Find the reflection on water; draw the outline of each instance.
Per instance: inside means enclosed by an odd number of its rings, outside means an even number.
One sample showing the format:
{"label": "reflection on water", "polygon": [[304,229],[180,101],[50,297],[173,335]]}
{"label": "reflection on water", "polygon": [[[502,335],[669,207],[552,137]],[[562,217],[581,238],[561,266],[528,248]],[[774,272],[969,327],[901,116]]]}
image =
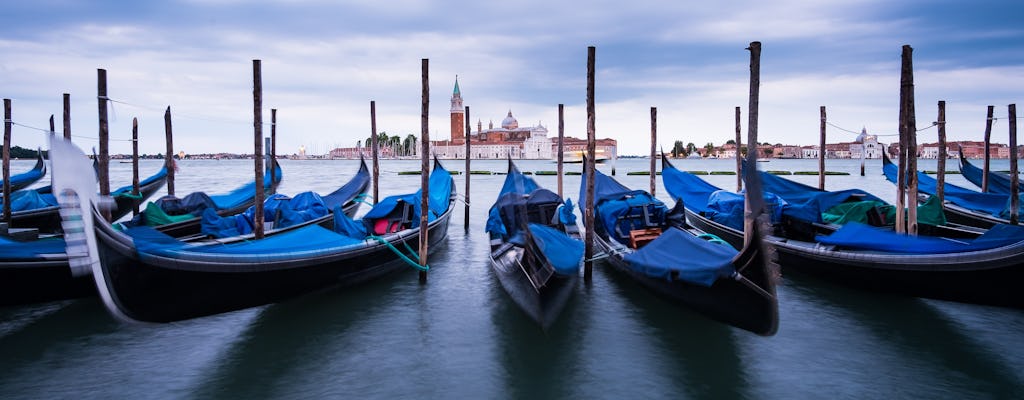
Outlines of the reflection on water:
{"label": "reflection on water", "polygon": [[[764,338],[711,321],[654,295],[599,262],[590,284],[582,283],[556,323],[546,333],[519,311],[501,288],[488,266],[488,243],[482,227],[504,176],[472,175],[471,229],[463,230],[463,204],[456,205],[446,245],[431,258],[427,284],[420,284],[412,269],[357,287],[330,289],[279,304],[165,325],[122,324],[112,319],[95,299],[0,309],[0,398],[287,398],[334,397],[357,398],[775,398],[1024,398],[1024,312],[1013,310],[861,292],[788,273],[779,289],[780,329],[776,337]],[[200,189],[215,193],[230,190],[250,178],[251,160],[195,161],[181,161],[176,186],[179,196]],[[356,173],[356,161],[282,161],[285,177],[278,191],[289,195],[304,190],[329,191]],[[880,166],[869,163],[866,177],[857,176],[858,160],[829,160],[827,169],[851,172],[851,176],[828,176],[828,189],[862,188],[889,200],[895,188],[881,177]],[[420,176],[398,176],[396,172],[419,169],[419,160],[382,162],[381,196],[416,190]],[[618,160],[616,179],[633,188],[648,188],[649,177],[625,174],[648,169],[648,160]],[[723,171],[734,169],[733,160],[678,160],[675,165],[684,170]],[[758,164],[761,169],[799,171],[816,169],[816,160],[774,160]],[[111,164],[112,187],[130,182],[130,164]],[[555,164],[544,161],[518,161],[521,171],[554,171]],[[706,175],[708,181],[725,189],[735,187],[735,175]],[[565,176],[565,195],[577,203],[579,176]],[[473,170],[505,171],[506,161],[473,162]],[[144,177],[159,168],[160,161],[146,160],[139,169]],[[535,176],[540,186],[556,188],[556,176]],[[817,176],[790,176],[796,180],[816,186]],[[464,162],[443,161],[449,169],[461,172]],[[462,193],[465,175],[455,175],[456,187]],[[658,197],[667,200],[660,180],[656,179]],[[960,175],[951,175],[948,181],[967,186]],[[921,169],[934,169],[934,160],[923,160]],[[610,173],[611,164],[599,167]]]}

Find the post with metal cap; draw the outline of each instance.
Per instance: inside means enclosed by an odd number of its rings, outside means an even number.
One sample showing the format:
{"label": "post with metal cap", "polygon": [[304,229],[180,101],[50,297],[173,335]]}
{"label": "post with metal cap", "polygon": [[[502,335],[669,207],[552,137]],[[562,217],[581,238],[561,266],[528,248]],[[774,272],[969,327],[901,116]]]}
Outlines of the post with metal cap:
{"label": "post with metal cap", "polygon": [[1018,224],[1019,201],[1019,188],[1017,134],[1017,121],[1015,104],[1009,104],[1008,108],[1010,161],[1010,204],[1010,223],[1014,225]]}
{"label": "post with metal cap", "polygon": [[819,177],[818,188],[821,190],[825,190],[825,166],[826,144],[826,124],[827,120],[826,113],[826,107],[821,105],[819,109],[820,117],[820,133],[818,159],[818,173]]}
{"label": "post with metal cap", "polygon": [[595,91],[595,67],[596,49],[593,45],[588,47],[586,100],[587,118],[587,155],[584,165],[586,180],[586,189],[584,213],[585,235],[585,258],[584,279],[590,282],[592,275],[594,248],[594,232],[595,220],[594,209],[595,197],[594,193],[595,179],[595,166],[596,140],[594,95]]}
{"label": "post with metal cap", "polygon": [[268,167],[271,175],[270,183],[271,181],[270,194],[276,193],[276,187],[275,182],[277,182],[276,172],[276,119],[277,109],[271,109],[271,133],[269,153],[270,154]]}
{"label": "post with metal cap", "polygon": [[558,129],[557,152],[557,188],[559,197],[564,199],[563,190],[563,183],[564,139],[564,104],[558,104]]}
{"label": "post with metal cap", "polygon": [[735,131],[736,159],[737,192],[741,191],[743,187],[742,182],[742,155],[740,150],[741,146],[741,107],[737,106],[735,109]]}
{"label": "post with metal cap", "polygon": [[991,133],[994,116],[994,106],[990,104],[987,108],[986,126],[984,136],[984,143],[985,147],[984,152],[983,178],[982,179],[982,192],[988,193],[989,189],[990,156]]}
{"label": "post with metal cap", "polygon": [[373,175],[373,186],[372,190],[373,196],[373,204],[377,204],[379,193],[379,178],[378,137],[376,129],[375,102],[371,100],[370,105],[371,131],[371,143],[369,144],[371,148],[372,165]]}
{"label": "post with metal cap", "polygon": [[63,93],[63,136],[65,140],[71,140],[70,113],[70,93]]}
{"label": "post with metal cap", "polygon": [[[428,216],[430,211],[429,206],[429,162],[430,158],[429,137],[429,60],[424,58],[421,62],[421,82],[422,86],[421,103],[421,134],[422,138],[421,147],[421,207],[419,233],[419,264],[423,266],[427,265],[428,251]],[[426,282],[427,272],[421,269],[419,273],[420,282]]]}
{"label": "post with metal cap", "polygon": [[[11,194],[10,173],[10,150],[12,127],[12,110],[11,99],[4,99],[4,131],[2,155],[3,193],[4,199],[10,199]],[[9,225],[11,222],[11,201],[3,201],[3,221]]]}
{"label": "post with metal cap", "polygon": [[947,154],[946,130],[945,115],[945,101],[938,101],[938,118],[936,122],[938,129],[938,147],[937,172],[937,183],[936,194],[940,204],[943,204],[944,198],[944,193],[945,173]]}
{"label": "post with metal cap", "polygon": [[464,212],[465,218],[464,222],[465,228],[468,232],[470,217],[470,193],[471,143],[470,139],[471,135],[470,114],[470,107],[465,105],[465,132],[464,136],[465,142],[465,185],[465,192],[464,196],[465,200],[465,207]]}
{"label": "post with metal cap", "polygon": [[171,113],[170,106],[167,106],[164,116],[165,138],[166,149],[165,158],[165,166],[167,173],[167,193],[170,197],[175,195],[175,187],[174,183],[175,171],[175,162],[173,158],[173,135]]}
{"label": "post with metal cap", "polygon": [[[133,196],[140,196],[139,177],[139,165],[138,142],[138,123],[137,118],[133,117],[132,124],[132,189]],[[138,202],[134,202],[133,211],[133,216],[138,215],[140,210]]]}
{"label": "post with metal cap", "polygon": [[264,238],[264,177],[262,127],[262,93],[261,70],[261,60],[253,60],[254,133],[254,158],[255,180],[255,212],[253,217],[254,227],[254,238],[259,239]]}
{"label": "post with metal cap", "polygon": [[656,154],[657,132],[657,107],[650,107],[651,129],[650,155],[649,172],[649,182],[651,197],[655,196],[656,184],[656,168],[655,161],[657,157]]}

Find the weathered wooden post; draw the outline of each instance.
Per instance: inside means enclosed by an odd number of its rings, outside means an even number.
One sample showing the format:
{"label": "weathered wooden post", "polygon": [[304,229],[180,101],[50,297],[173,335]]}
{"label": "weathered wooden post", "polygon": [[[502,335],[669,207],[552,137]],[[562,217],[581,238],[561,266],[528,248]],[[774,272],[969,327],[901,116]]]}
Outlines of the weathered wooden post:
{"label": "weathered wooden post", "polygon": [[108,145],[109,137],[108,110],[107,103],[108,99],[107,94],[107,82],[105,69],[98,69],[98,95],[99,129],[99,158],[98,162],[99,170],[99,191],[101,196],[109,195],[110,191],[109,184],[109,152]]}
{"label": "weathered wooden post", "polygon": [[254,161],[256,193],[255,194],[255,211],[253,219],[254,225],[254,235],[255,239],[260,239],[264,237],[264,177],[262,127],[262,93],[261,70],[261,60],[253,60],[253,65],[254,133]]}
{"label": "weathered wooden post", "polygon": [[826,107],[821,105],[819,109],[820,117],[820,137],[819,141],[818,164],[819,182],[817,187],[821,190],[825,190],[825,166],[826,144],[826,124],[827,120],[826,113]]}
{"label": "weathered wooden post", "polygon": [[906,232],[911,235],[917,235],[917,223],[917,157],[916,124],[912,57],[912,47],[904,44],[902,58],[901,79],[902,104],[904,104],[904,116],[902,124],[906,137],[907,144],[906,165],[907,192],[906,196],[907,218]]}
{"label": "weathered wooden post", "polygon": [[[107,103],[108,100],[107,93],[106,69],[98,69],[98,101],[99,123],[99,147],[98,162],[99,190],[100,196],[107,196],[110,194],[109,176],[109,128],[107,110],[108,110]],[[108,222],[110,222],[111,217],[109,208],[103,207],[101,213]]]}
{"label": "weathered wooden post", "polygon": [[[564,199],[563,192],[563,179],[564,133],[564,104],[558,104],[558,129],[557,152],[557,183],[558,195]],[[578,202],[581,199],[577,199]]]}
{"label": "weathered wooden post", "polygon": [[[139,177],[139,165],[138,142],[138,119],[133,117],[132,126],[132,148],[133,152],[132,159],[132,196],[140,196]],[[135,203],[133,207],[133,216],[139,214],[139,204]]]}
{"label": "weathered wooden post", "polygon": [[70,109],[70,93],[63,93],[63,136],[65,140],[71,140]]}
{"label": "weathered wooden post", "polygon": [[373,204],[377,204],[379,193],[379,156],[378,137],[376,129],[375,104],[375,101],[371,101],[370,104],[371,132],[371,144],[370,142],[372,159],[373,181],[373,186],[372,190],[373,196]]}
{"label": "weathered wooden post", "polygon": [[49,133],[51,136],[55,135],[55,123],[54,116],[52,113],[49,119]]}
{"label": "weathered wooden post", "polygon": [[[429,165],[430,156],[429,121],[429,60],[424,58],[421,62],[421,83],[422,87],[421,102],[421,185],[421,207],[419,233],[419,264],[423,266],[427,265],[428,249],[429,181],[430,170]],[[419,282],[427,282],[427,271],[420,269],[419,274]]]}
{"label": "weathered wooden post", "polygon": [[465,216],[464,227],[467,232],[469,228],[470,214],[470,193],[471,149],[471,140],[470,107],[465,105],[465,132],[464,136],[465,142],[465,195],[464,193],[465,203],[464,214]]}
{"label": "weathered wooden post", "polygon": [[[742,180],[742,155],[740,150],[741,144],[741,109],[738,105],[735,109],[735,134],[736,156],[737,193],[741,191],[743,187]],[[750,166],[753,168],[756,166]]]}
{"label": "weathered wooden post", "polygon": [[982,179],[982,192],[988,193],[990,166],[990,148],[992,124],[994,119],[994,106],[990,104],[987,108],[986,126],[984,136],[984,143],[985,147],[984,152],[983,178]]}
{"label": "weathered wooden post", "polygon": [[936,122],[938,127],[938,148],[937,171],[937,180],[936,197],[937,195],[941,205],[944,200],[944,193],[945,173],[947,153],[946,133],[945,124],[945,101],[938,101],[938,118]]}
{"label": "weathered wooden post", "polygon": [[650,111],[651,123],[651,133],[650,152],[649,175],[650,192],[652,197],[655,196],[656,184],[656,167],[655,162],[656,158],[657,128],[657,111],[656,107],[651,107]]}
{"label": "weathered wooden post", "polygon": [[175,178],[175,162],[173,158],[173,134],[171,118],[171,111],[170,106],[167,106],[164,116],[165,138],[166,151],[165,154],[165,167],[167,171],[167,178],[166,182],[167,186],[167,193],[170,197],[175,195],[175,186],[174,182]]}
{"label": "weathered wooden post", "polygon": [[[12,128],[12,110],[11,99],[3,99],[4,107],[4,131],[2,155],[3,193],[3,199],[11,199],[10,168],[10,151]],[[3,201],[3,221],[9,226],[11,222],[11,201]]]}
{"label": "weathered wooden post", "polygon": [[[747,159],[751,162],[747,167],[751,169],[750,173],[756,173],[757,146],[759,107],[759,91],[761,42],[755,41],[747,48],[750,52],[750,71],[748,115],[748,137],[747,141],[748,151]],[[751,246],[755,236],[757,220],[753,218],[761,213],[762,209],[753,209],[764,202],[761,197],[758,180],[752,179],[747,188],[747,192],[744,201],[745,208],[744,217],[744,248]]]}
{"label": "weathered wooden post", "polygon": [[594,95],[595,91],[595,67],[596,49],[593,45],[588,47],[586,101],[587,123],[587,155],[584,161],[584,167],[586,179],[586,189],[584,213],[585,237],[585,258],[584,277],[585,281],[590,281],[592,276],[594,249],[594,231],[595,221],[594,208],[595,197],[594,190],[595,182],[596,140]]}
{"label": "weathered wooden post", "polygon": [[269,150],[270,157],[268,161],[269,165],[266,167],[269,169],[271,176],[270,183],[271,181],[270,193],[272,194],[276,193],[276,187],[274,183],[277,181],[275,164],[276,164],[276,117],[277,109],[271,109],[271,134]]}
{"label": "weathered wooden post", "polygon": [[1019,178],[1018,159],[1017,136],[1017,122],[1015,103],[1008,106],[1010,159],[1010,183],[1011,188],[1010,197],[1010,206],[1011,210],[1010,217],[1010,223],[1014,225],[1018,224],[1019,210]]}

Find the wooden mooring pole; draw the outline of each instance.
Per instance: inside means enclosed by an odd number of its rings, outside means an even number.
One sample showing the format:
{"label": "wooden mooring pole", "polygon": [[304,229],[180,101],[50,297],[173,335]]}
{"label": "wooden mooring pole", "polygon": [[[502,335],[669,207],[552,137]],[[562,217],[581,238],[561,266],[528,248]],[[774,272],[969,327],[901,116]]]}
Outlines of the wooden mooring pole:
{"label": "wooden mooring pole", "polygon": [[261,68],[261,60],[253,60],[253,74],[254,126],[254,158],[255,180],[256,191],[255,192],[255,212],[253,217],[254,229],[254,239],[262,239],[264,236],[264,177],[263,154],[262,125],[262,91]]}
{"label": "wooden mooring pole", "polygon": [[272,107],[271,112],[271,130],[270,145],[268,149],[270,157],[269,158],[267,167],[271,175],[271,180],[270,178],[271,185],[269,193],[273,194],[276,193],[276,187],[275,182],[277,181],[275,164],[276,166],[276,119],[277,109]]}
{"label": "wooden mooring pole", "polygon": [[564,140],[564,104],[558,104],[558,129],[557,152],[557,188],[559,197],[564,199],[563,190],[563,184]]}
{"label": "wooden mooring pole", "polygon": [[[759,93],[761,42],[755,41],[747,48],[750,52],[750,68],[749,91],[748,118],[747,159],[751,163],[746,167],[751,168],[750,173],[756,173],[757,146],[759,109]],[[750,217],[757,215],[762,211],[752,209],[752,204],[760,204],[764,200],[759,198],[753,200],[752,195],[759,195],[757,180],[751,180],[752,184],[747,186],[747,193],[744,200],[745,209],[744,216],[744,248],[753,245],[757,221]]]}
{"label": "wooden mooring pole", "polygon": [[49,132],[50,136],[55,135],[55,121],[54,116],[52,113],[49,119]]}
{"label": "wooden mooring pole", "polygon": [[165,157],[165,167],[167,171],[167,177],[166,181],[167,187],[167,193],[170,197],[175,195],[175,162],[173,158],[173,134],[171,112],[170,106],[167,106],[164,116],[165,138],[165,144],[166,148]]}
{"label": "wooden mooring pole", "polygon": [[985,144],[984,155],[983,173],[982,184],[982,192],[988,193],[989,189],[989,184],[990,162],[991,157],[990,153],[990,149],[992,126],[994,118],[994,106],[990,104],[987,108],[986,126],[984,136],[984,146]]}
{"label": "wooden mooring pole", "polygon": [[[135,197],[140,195],[139,178],[139,165],[138,142],[138,123],[137,118],[133,117],[132,124],[132,193]],[[133,207],[133,216],[139,214],[139,204],[135,203]]]}
{"label": "wooden mooring pole", "polygon": [[465,176],[464,213],[465,217],[464,224],[464,228],[467,232],[469,229],[470,213],[470,188],[471,154],[471,143],[470,138],[471,134],[470,113],[470,106],[464,106],[465,116],[465,132],[464,136],[465,142]]}
{"label": "wooden mooring pole", "polygon": [[63,135],[64,139],[70,141],[71,139],[70,111],[70,93],[63,93]]}
{"label": "wooden mooring pole", "polygon": [[[108,110],[107,103],[108,99],[107,94],[107,82],[105,69],[98,69],[98,101],[99,123],[99,149],[98,160],[99,192],[101,197],[110,195],[109,176],[109,128],[107,110]],[[111,219],[110,210],[104,206],[101,213],[109,223]]]}
{"label": "wooden mooring pole", "polygon": [[944,191],[945,175],[947,152],[945,114],[945,101],[938,101],[938,117],[936,123],[938,127],[938,146],[937,173],[937,186],[935,195],[938,197],[940,205],[944,202]]}
{"label": "wooden mooring pole", "polygon": [[650,107],[651,129],[650,155],[649,172],[649,183],[651,196],[654,198],[656,189],[656,167],[655,163],[657,158],[656,155],[657,147],[656,149],[657,137],[657,107]]}
{"label": "wooden mooring pole", "polygon": [[589,282],[592,278],[594,247],[594,231],[595,221],[594,208],[595,196],[594,192],[595,180],[595,166],[596,140],[594,95],[595,91],[595,67],[596,49],[593,45],[588,47],[586,101],[587,123],[587,156],[584,163],[586,182],[586,189],[584,213],[585,237],[585,256],[584,279]]}
{"label": "wooden mooring pole", "polygon": [[901,97],[905,110],[902,124],[906,135],[907,145],[906,166],[907,192],[906,198],[907,216],[906,232],[911,235],[916,235],[918,231],[917,216],[917,156],[916,123],[913,76],[912,49],[910,45],[904,45],[902,55],[901,82]]}
{"label": "wooden mooring pole", "polygon": [[[736,188],[737,193],[743,189],[742,176],[742,155],[740,150],[741,146],[741,107],[737,106],[735,109],[735,126],[736,162],[737,190]],[[755,168],[755,166],[751,166],[751,168]]]}
{"label": "wooden mooring pole", "polygon": [[370,101],[371,136],[371,141],[370,145],[371,149],[373,180],[372,194],[373,196],[373,204],[377,204],[379,193],[379,174],[378,137],[376,129],[375,101]]}
{"label": "wooden mooring pole", "polygon": [[1018,159],[1017,136],[1017,121],[1015,104],[1008,104],[1009,135],[1010,159],[1010,184],[1011,188],[1010,197],[1010,223],[1014,225],[1018,224],[1019,219],[1019,178]]}
{"label": "wooden mooring pole", "polygon": [[[421,102],[421,191],[421,207],[419,233],[419,264],[423,266],[427,265],[428,251],[429,180],[430,169],[429,164],[430,157],[429,120],[429,59],[421,59],[421,83],[422,87]],[[419,270],[419,279],[421,283],[426,282],[427,278],[427,271]]]}
{"label": "wooden mooring pole", "polygon": [[[2,155],[3,193],[4,199],[11,199],[10,169],[10,149],[12,129],[12,108],[11,99],[3,99],[4,107],[4,131]],[[9,226],[11,222],[11,201],[3,201],[3,221]]]}
{"label": "wooden mooring pole", "polygon": [[820,116],[820,132],[819,143],[818,166],[818,173],[819,177],[818,182],[818,188],[821,190],[825,190],[825,166],[826,144],[826,124],[827,120],[826,113],[826,106],[820,106],[819,110]]}

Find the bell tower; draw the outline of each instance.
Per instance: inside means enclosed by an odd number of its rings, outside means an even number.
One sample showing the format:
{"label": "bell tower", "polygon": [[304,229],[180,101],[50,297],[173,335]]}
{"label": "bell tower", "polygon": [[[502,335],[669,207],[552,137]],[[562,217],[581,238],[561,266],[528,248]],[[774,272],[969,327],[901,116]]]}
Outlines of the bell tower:
{"label": "bell tower", "polygon": [[451,108],[450,112],[451,118],[451,136],[452,142],[461,142],[466,139],[465,128],[465,113],[457,76],[456,77],[453,93],[451,100]]}

